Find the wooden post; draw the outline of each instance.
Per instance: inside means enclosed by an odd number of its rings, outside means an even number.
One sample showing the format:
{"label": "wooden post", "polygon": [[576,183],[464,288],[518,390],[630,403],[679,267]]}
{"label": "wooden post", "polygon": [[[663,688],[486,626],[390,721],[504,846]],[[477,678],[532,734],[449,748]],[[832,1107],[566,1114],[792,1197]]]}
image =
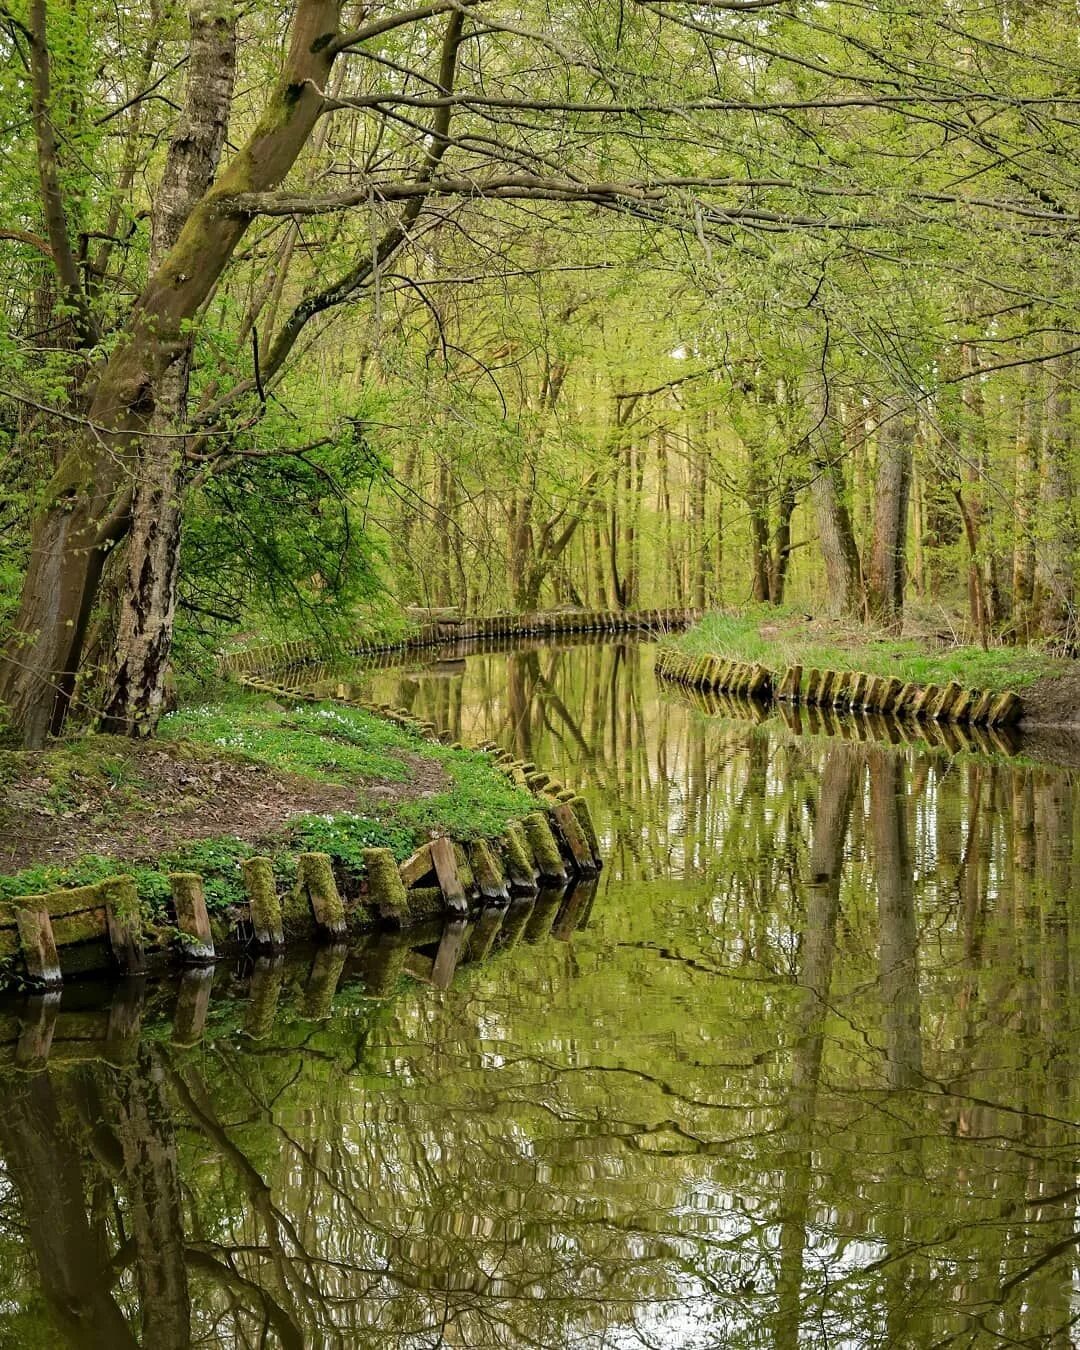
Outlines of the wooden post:
{"label": "wooden post", "polygon": [[952,681],[946,686],[930,709],[930,715],[936,720],[948,720],[952,708],[964,692],[959,683]]}
{"label": "wooden post", "polygon": [[241,869],[246,892],[248,896],[255,943],[261,947],[275,949],[284,947],[284,937],[281,905],[277,893],[271,859],[264,857],[254,857],[243,861]]}
{"label": "wooden post", "polygon": [[12,904],[27,975],[32,984],[48,989],[62,985],[62,975],[50,917],[43,895],[18,897]]}
{"label": "wooden post", "polygon": [[566,869],[550,826],[545,816],[539,811],[526,816],[522,823],[529,844],[539,868],[542,880],[563,884],[567,878]]}
{"label": "wooden post", "polygon": [[468,905],[464,887],[459,876],[457,861],[452,843],[447,837],[443,836],[431,842],[431,855],[436,875],[447,909],[453,914],[461,916],[468,914]]}
{"label": "wooden post", "polygon": [[181,951],[184,960],[196,964],[215,960],[215,950],[205,900],[204,882],[201,876],[194,873],[174,873],[169,877],[177,923],[181,933]]}
{"label": "wooden post", "polygon": [[[325,934],[334,937],[343,937],[347,930],[344,906],[333,875],[331,858],[326,853],[304,853],[298,857],[297,883],[301,893],[305,895],[318,928]],[[394,870],[397,877],[396,864]]]}
{"label": "wooden post", "polygon": [[802,675],[802,665],[795,665],[787,668],[782,678],[776,695],[777,699],[797,703],[800,698]]}
{"label": "wooden post", "polygon": [[575,794],[569,799],[569,803],[589,844],[597,870],[601,869],[603,862],[598,837],[588,804],[582,796]]}
{"label": "wooden post", "polygon": [[133,878],[126,876],[107,878],[99,886],[105,908],[107,932],[113,955],[121,972],[125,974],[137,974],[145,969],[142,913],[136,884]]}
{"label": "wooden post", "polygon": [[891,677],[886,681],[881,700],[881,712],[893,715],[897,714],[899,699],[904,687],[901,681],[895,677]]}
{"label": "wooden post", "polygon": [[486,840],[479,839],[472,842],[469,851],[469,856],[475,879],[484,899],[509,902],[509,890],[501,864]]}
{"label": "wooden post", "polygon": [[989,725],[993,728],[1012,725],[1021,718],[1022,712],[1022,703],[1020,697],[1014,692],[1008,691],[1001,694],[994,704],[989,717]]}
{"label": "wooden post", "polygon": [[594,875],[597,869],[593,860],[592,850],[573,810],[568,804],[563,803],[556,806],[551,813],[567,845],[576,869],[584,876]]}
{"label": "wooden post", "polygon": [[523,894],[534,895],[537,890],[538,871],[524,831],[520,824],[514,822],[508,825],[503,841],[507,870],[513,890]]}
{"label": "wooden post", "polygon": [[[381,921],[397,928],[408,923],[410,915],[407,891],[399,869],[392,852],[385,848],[363,849],[363,859],[368,883],[369,901]],[[429,850],[426,870],[431,870],[431,859]]]}

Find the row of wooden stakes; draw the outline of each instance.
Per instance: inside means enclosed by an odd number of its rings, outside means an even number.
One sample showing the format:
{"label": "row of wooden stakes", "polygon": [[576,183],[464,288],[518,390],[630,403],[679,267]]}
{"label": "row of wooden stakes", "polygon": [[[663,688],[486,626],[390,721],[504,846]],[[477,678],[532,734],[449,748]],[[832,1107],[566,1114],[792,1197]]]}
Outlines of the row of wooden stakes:
{"label": "row of wooden stakes", "polygon": [[[127,976],[173,961],[191,965],[207,964],[244,946],[263,951],[281,951],[287,939],[341,941],[349,934],[383,926],[402,928],[438,917],[465,918],[474,903],[509,903],[512,894],[535,895],[541,886],[565,887],[572,878],[595,876],[602,864],[599,843],[586,801],[532,764],[522,762],[490,742],[481,747],[513,782],[538,794],[538,809],[510,825],[499,839],[458,841],[444,836],[425,844],[400,866],[389,849],[363,850],[364,876],[351,878],[350,894],[342,895],[330,855],[306,852],[296,857],[296,883],[280,895],[272,858],[251,857],[241,864],[247,903],[223,915],[211,915],[206,904],[204,879],[196,873],[171,873],[169,913],[152,922],[141,902],[134,877],[119,875],[92,885],[18,897],[0,904],[0,986],[25,982],[48,989],[60,986],[65,973],[110,967]],[[448,741],[449,736],[405,710],[367,704],[359,705],[428,736]],[[253,687],[298,696],[255,677],[244,682]]]}
{"label": "row of wooden stakes", "polygon": [[[358,637],[348,644],[348,654],[359,656],[421,649],[449,642],[485,638],[524,636],[554,636],[578,633],[669,632],[689,626],[701,618],[701,610],[683,607],[640,611],[600,611],[566,610],[440,618],[420,624],[406,636],[385,641]],[[289,666],[317,659],[321,651],[314,641],[299,639],[253,647],[225,654],[220,660],[223,673],[243,676],[268,675]]]}
{"label": "row of wooden stakes", "polygon": [[1014,728],[978,726],[968,723],[901,718],[869,712],[773,700],[765,701],[686,685],[679,687],[680,695],[707,714],[735,717],[759,724],[778,716],[787,729],[797,734],[821,735],[858,743],[878,743],[896,747],[908,744],[923,749],[941,748],[952,754],[966,752],[1013,757],[1020,748],[1020,736]]}
{"label": "row of wooden stakes", "polygon": [[392,998],[404,978],[439,989],[448,987],[459,966],[484,962],[497,951],[510,951],[520,940],[533,945],[548,938],[569,943],[575,931],[588,923],[596,891],[595,879],[517,899],[505,906],[485,905],[468,921],[433,921],[401,932],[379,929],[352,943],[323,943],[311,950],[256,952],[237,962],[185,967],[174,981],[127,979],[113,985],[104,1007],[92,996],[91,1005],[69,986],[66,996],[61,989],[31,991],[21,1002],[10,1000],[0,1007],[0,1067],[33,1073],[52,1065],[101,1060],[120,1067],[133,1063],[146,1031],[180,1049],[196,1047],[210,1028],[230,1027],[256,1043],[269,1040],[283,1008],[313,1023],[331,1018],[338,993],[357,983],[366,999]]}
{"label": "row of wooden stakes", "polygon": [[893,717],[961,723],[990,727],[1013,726],[1022,716],[1022,703],[1016,692],[966,689],[958,683],[919,685],[892,677],[876,676],[860,672],[811,669],[805,676],[802,665],[789,666],[778,679],[766,667],[708,655],[693,656],[669,647],[659,650],[654,668],[660,678],[697,688],[767,701],[773,699],[788,703],[874,713]]}

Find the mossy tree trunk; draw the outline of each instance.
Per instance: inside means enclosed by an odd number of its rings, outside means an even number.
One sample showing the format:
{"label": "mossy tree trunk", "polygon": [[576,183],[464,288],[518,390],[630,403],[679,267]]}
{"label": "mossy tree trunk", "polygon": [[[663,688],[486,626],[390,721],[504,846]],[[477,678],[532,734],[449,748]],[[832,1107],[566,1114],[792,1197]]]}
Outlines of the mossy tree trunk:
{"label": "mossy tree trunk", "polygon": [[299,0],[294,13],[290,45],[279,79],[249,140],[190,212],[179,235],[135,303],[111,356],[93,376],[93,390],[86,395],[86,415],[71,447],[46,490],[32,532],[30,557],[12,633],[0,657],[0,698],[27,745],[38,745],[61,725],[74,688],[82,647],[106,552],[127,525],[130,468],[154,427],[157,392],[166,373],[188,345],[188,327],[206,300],[251,222],[250,214],[223,204],[238,193],[271,189],[280,184],[312,132],[325,100],[322,93],[334,58],[340,0]]}
{"label": "mossy tree trunk", "polygon": [[913,420],[906,414],[902,397],[894,396],[881,401],[881,421],[878,428],[873,521],[867,589],[867,605],[870,616],[887,624],[897,624],[902,616],[904,594],[908,504],[912,463]]}
{"label": "mossy tree trunk", "polygon": [[[179,553],[186,420],[191,357],[190,339],[164,369],[154,394],[153,433],[138,447],[133,468],[134,479],[125,584],[122,591],[114,662],[102,722],[105,730],[143,736],[152,733],[161,713],[173,633]],[[228,0],[192,0],[189,15],[191,33],[185,108],[170,145],[162,183],[156,198],[152,231],[151,270],[157,267],[175,244],[189,213],[212,184],[226,135],[236,68],[236,10]]]}

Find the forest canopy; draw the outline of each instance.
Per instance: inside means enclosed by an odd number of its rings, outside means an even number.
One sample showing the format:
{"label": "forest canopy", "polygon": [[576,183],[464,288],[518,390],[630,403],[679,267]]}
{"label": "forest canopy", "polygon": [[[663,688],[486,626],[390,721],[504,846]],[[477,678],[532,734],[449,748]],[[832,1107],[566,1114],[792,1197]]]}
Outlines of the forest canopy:
{"label": "forest canopy", "polygon": [[194,0],[188,5],[0,2],[4,125],[0,161],[0,706],[26,744],[38,744],[72,712],[108,730],[148,734],[163,709],[173,655],[192,663],[234,631],[311,631],[338,638],[365,615],[410,603],[472,610],[799,602],[895,628],[914,597],[986,641],[1047,640],[1068,651],[1075,638],[1080,60],[1075,7],[1059,3],[836,3],[832,0],[430,0],[430,4]]}

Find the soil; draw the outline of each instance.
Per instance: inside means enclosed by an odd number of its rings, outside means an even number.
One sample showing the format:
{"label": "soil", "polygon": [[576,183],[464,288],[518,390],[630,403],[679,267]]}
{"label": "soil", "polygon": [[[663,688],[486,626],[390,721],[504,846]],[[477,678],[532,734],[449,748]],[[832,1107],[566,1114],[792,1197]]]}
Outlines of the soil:
{"label": "soil", "polygon": [[1076,669],[1062,674],[1044,677],[1021,691],[1023,710],[1022,729],[1058,727],[1074,728],[1080,733],[1080,662]]}
{"label": "soil", "polygon": [[90,853],[130,861],[151,861],[187,842],[227,835],[254,844],[270,841],[291,818],[308,813],[340,813],[389,802],[432,795],[444,789],[449,781],[440,765],[419,755],[401,754],[409,770],[408,781],[369,780],[360,785],[342,786],[315,782],[242,759],[193,754],[186,746],[159,742],[146,744],[117,739],[114,751],[126,761],[122,782],[112,789],[95,776],[71,772],[61,799],[51,793],[45,755],[26,753],[8,756],[0,794],[0,874],[11,874],[35,864],[71,862]]}

